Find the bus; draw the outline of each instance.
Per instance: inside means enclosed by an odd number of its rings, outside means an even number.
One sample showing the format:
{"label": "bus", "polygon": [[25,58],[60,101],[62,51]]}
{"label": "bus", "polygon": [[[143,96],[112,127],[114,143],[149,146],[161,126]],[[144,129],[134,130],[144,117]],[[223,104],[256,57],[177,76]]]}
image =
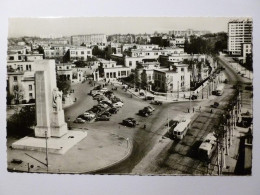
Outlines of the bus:
{"label": "bus", "polygon": [[173,132],[173,137],[176,139],[181,139],[179,140],[183,139],[183,138],[186,134],[190,126],[190,124],[191,120],[189,119],[184,119],[180,121],[174,129]]}
{"label": "bus", "polygon": [[218,85],[218,86],[216,90],[216,94],[217,96],[221,96],[223,94],[224,86],[225,85],[222,84]]}
{"label": "bus", "polygon": [[213,153],[216,148],[217,144],[217,139],[214,135],[213,133],[209,133],[204,139],[200,146],[199,145],[198,153],[200,158],[204,160],[209,160],[211,157]]}

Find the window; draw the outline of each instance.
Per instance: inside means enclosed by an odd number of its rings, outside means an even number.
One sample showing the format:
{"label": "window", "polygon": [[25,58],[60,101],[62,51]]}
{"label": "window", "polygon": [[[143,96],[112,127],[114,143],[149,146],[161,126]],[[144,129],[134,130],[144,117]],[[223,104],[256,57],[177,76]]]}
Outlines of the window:
{"label": "window", "polygon": [[87,54],[90,54],[90,51],[87,51]]}
{"label": "window", "polygon": [[184,72],[184,68],[181,68],[181,71]]}
{"label": "window", "polygon": [[17,81],[17,76],[14,76],[14,81]]}
{"label": "window", "polygon": [[29,93],[29,98],[33,98],[33,93]]}
{"label": "window", "polygon": [[32,85],[29,85],[29,91],[32,91]]}
{"label": "window", "polygon": [[129,61],[129,66],[132,66],[132,61]]}
{"label": "window", "polygon": [[81,54],[84,54],[84,51],[81,51]]}
{"label": "window", "polygon": [[67,66],[67,71],[69,68],[69,66]]}
{"label": "window", "polygon": [[121,71],[121,76],[126,76],[126,71]]}
{"label": "window", "polygon": [[14,56],[10,56],[9,59],[10,60],[14,60]]}

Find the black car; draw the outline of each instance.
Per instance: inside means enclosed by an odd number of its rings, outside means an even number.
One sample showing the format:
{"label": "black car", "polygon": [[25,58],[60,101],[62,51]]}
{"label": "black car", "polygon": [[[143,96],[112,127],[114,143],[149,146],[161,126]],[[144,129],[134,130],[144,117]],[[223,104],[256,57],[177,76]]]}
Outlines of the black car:
{"label": "black car", "polygon": [[111,113],[107,111],[101,114],[104,115],[108,117],[112,116],[111,115]]}
{"label": "black car", "polygon": [[218,102],[214,102],[214,104],[210,106],[213,108],[217,108],[219,105],[219,103]]}
{"label": "black car", "polygon": [[123,125],[131,127],[135,127],[136,125],[137,124],[133,121],[129,119],[124,119],[122,122]]}
{"label": "black car", "polygon": [[198,98],[198,96],[196,95],[192,95],[191,98],[191,100],[194,100]]}
{"label": "black car", "polygon": [[94,90],[101,90],[103,88],[101,87],[103,86],[99,85],[95,87]]}
{"label": "black car", "polygon": [[111,119],[105,115],[101,115],[101,116],[96,118],[96,121],[109,121]]}
{"label": "black car", "polygon": [[92,111],[94,113],[98,113],[102,111],[103,109],[101,107],[95,106],[93,108],[88,111]]}
{"label": "black car", "polygon": [[118,112],[118,108],[112,107],[114,108],[110,108],[109,111],[111,114],[116,114]]}
{"label": "black car", "polygon": [[162,101],[160,101],[154,100],[156,101],[152,101],[151,104],[158,105],[162,105]]}
{"label": "black car", "polygon": [[151,115],[151,112],[147,112],[149,111],[147,110],[142,109],[144,110],[139,110],[138,114],[141,116],[146,117],[147,117]]}

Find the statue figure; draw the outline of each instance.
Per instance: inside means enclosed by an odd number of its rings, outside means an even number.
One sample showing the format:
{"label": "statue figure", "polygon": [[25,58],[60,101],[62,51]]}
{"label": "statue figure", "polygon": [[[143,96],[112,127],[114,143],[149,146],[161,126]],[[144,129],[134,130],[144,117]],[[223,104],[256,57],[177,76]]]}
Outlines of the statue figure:
{"label": "statue figure", "polygon": [[53,107],[55,111],[60,111],[62,108],[62,91],[59,91],[58,88],[54,88],[53,93]]}

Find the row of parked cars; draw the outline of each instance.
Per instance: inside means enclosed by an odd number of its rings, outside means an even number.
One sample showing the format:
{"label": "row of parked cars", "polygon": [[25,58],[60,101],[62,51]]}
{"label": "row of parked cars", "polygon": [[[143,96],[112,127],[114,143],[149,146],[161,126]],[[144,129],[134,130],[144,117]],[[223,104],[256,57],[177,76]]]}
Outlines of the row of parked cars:
{"label": "row of parked cars", "polygon": [[107,88],[102,88],[99,90],[91,90],[89,94],[93,97],[93,99],[98,101],[98,105],[93,106],[93,107],[77,117],[77,119],[73,122],[80,123],[85,123],[86,121],[90,121],[94,119],[97,121],[108,121],[112,115],[112,114],[116,114],[120,108],[124,105],[122,100],[113,95],[113,92],[108,90]]}

